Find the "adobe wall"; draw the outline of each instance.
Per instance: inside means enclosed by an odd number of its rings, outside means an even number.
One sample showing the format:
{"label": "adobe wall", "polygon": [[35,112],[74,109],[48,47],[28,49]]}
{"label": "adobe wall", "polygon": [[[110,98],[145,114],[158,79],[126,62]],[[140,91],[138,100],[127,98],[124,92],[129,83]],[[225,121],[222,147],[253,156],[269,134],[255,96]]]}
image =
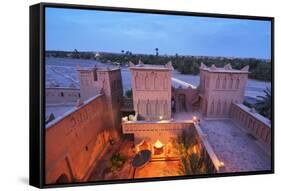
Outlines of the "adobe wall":
{"label": "adobe wall", "polygon": [[199,91],[198,89],[188,88],[182,89],[184,88],[174,88],[172,92],[172,99],[174,99],[175,108],[175,112],[189,112],[194,110],[195,109],[193,105],[193,104],[197,99],[199,95]]}
{"label": "adobe wall", "polygon": [[123,97],[123,90],[121,72],[120,68],[115,68],[117,69],[103,70],[98,70],[98,76],[99,80],[101,83],[102,90],[105,95],[105,100],[107,107],[108,114],[106,116],[107,122],[108,120],[111,124],[112,129],[111,133],[114,138],[119,140],[119,136],[122,130],[121,129],[121,114],[120,110],[122,105]]}
{"label": "adobe wall", "polygon": [[105,108],[104,104],[105,96],[100,94],[86,102],[80,107],[49,123],[46,128],[45,135],[45,150],[46,184],[55,183],[58,178],[63,174],[67,176],[69,181],[82,181],[87,174],[89,169],[95,165],[95,161],[99,158],[108,145],[109,135],[108,130],[110,127],[105,117],[108,112]]}
{"label": "adobe wall", "polygon": [[49,88],[45,88],[45,94],[46,104],[50,104],[67,103],[75,103],[78,101],[76,100],[80,98],[80,89],[76,88],[58,87],[47,87]]}
{"label": "adobe wall", "polygon": [[197,134],[199,137],[199,138],[201,145],[204,145],[201,148],[203,152],[203,158],[205,158],[205,160],[209,169],[211,172],[212,173],[217,173],[224,172],[224,168],[221,164],[220,161],[214,151],[212,147],[208,141],[208,138],[206,134],[202,132],[200,125],[195,123],[194,126],[197,132]]}
{"label": "adobe wall", "polygon": [[200,68],[200,84],[199,88],[200,90],[201,106],[201,110],[204,116],[209,117],[216,117],[222,118],[229,117],[230,104],[234,103],[242,103],[244,99],[245,89],[248,77],[248,71],[243,70],[239,71],[230,69],[221,68],[217,68]]}
{"label": "adobe wall", "polygon": [[81,94],[81,99],[84,101],[100,93],[100,82],[98,77],[97,68],[85,69],[78,67],[77,69],[79,78]]}
{"label": "adobe wall", "polygon": [[155,122],[143,121],[130,121],[126,122],[123,122],[122,125],[123,133],[126,134],[134,134],[134,138],[135,144],[137,144],[144,140],[151,143],[155,143],[158,139],[159,140],[164,144],[168,143],[173,139],[177,138],[182,132],[185,128],[185,130],[191,129],[194,130],[193,123],[192,121],[181,122],[179,121],[175,122],[167,121],[159,121]]}
{"label": "adobe wall", "polygon": [[171,71],[169,68],[165,69],[150,68],[142,67],[144,68],[138,67],[131,67],[130,69],[132,73],[132,85],[134,105],[134,109],[143,119],[148,120],[159,120],[160,116],[164,119],[171,119]]}
{"label": "adobe wall", "polygon": [[121,116],[120,109],[122,104],[123,88],[122,83],[121,72],[120,68],[99,68],[95,67],[91,68],[84,68],[78,67],[77,71],[79,75],[81,92],[81,99],[84,101],[90,99],[94,96],[100,93],[104,94],[105,98],[104,101],[107,113],[104,114],[107,121],[110,125],[111,129],[111,134],[115,139],[119,139],[119,135],[121,132]]}
{"label": "adobe wall", "polygon": [[271,152],[271,124],[270,120],[264,117],[257,113],[251,111],[251,109],[242,104],[232,104],[231,107],[230,112],[230,116],[238,125],[242,127],[246,130],[251,133],[251,135],[255,137],[261,144],[265,146],[266,151],[269,155]]}

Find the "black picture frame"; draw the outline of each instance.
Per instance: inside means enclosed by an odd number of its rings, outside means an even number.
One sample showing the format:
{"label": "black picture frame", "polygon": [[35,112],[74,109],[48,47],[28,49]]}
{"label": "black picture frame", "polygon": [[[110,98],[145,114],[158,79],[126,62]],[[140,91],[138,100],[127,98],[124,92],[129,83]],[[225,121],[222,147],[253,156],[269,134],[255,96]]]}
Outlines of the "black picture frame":
{"label": "black picture frame", "polygon": [[[160,181],[184,179],[220,177],[249,175],[268,174],[274,173],[274,17],[239,15],[210,13],[190,12],[179,11],[163,10],[145,9],[118,7],[110,7],[87,5],[59,4],[53,3],[40,3],[35,5],[30,6],[30,37],[30,82],[30,97],[29,101],[30,109],[29,149],[29,184],[36,187],[43,188],[92,185],[107,184],[124,183],[141,182]],[[45,9],[46,7],[92,10],[112,11],[123,12],[145,13],[149,13],[171,15],[178,15],[204,17],[225,18],[232,18],[256,20],[271,21],[271,61],[272,65],[271,70],[272,79],[271,83],[272,97],[272,108],[271,133],[272,137],[271,142],[271,170],[261,171],[242,172],[213,174],[211,175],[192,175],[176,177],[146,178],[137,179],[101,181],[96,182],[78,183],[59,184],[49,185],[45,185],[45,150],[45,101],[45,49]]]}

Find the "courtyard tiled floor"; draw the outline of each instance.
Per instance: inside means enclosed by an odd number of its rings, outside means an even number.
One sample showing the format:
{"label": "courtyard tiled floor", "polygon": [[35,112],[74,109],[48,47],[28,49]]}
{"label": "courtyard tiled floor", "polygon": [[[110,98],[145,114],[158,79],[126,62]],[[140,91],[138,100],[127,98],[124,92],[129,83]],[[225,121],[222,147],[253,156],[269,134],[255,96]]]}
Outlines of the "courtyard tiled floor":
{"label": "courtyard tiled floor", "polygon": [[228,172],[254,171],[269,170],[271,169],[271,161],[269,156],[259,147],[254,138],[231,121],[232,120],[225,120],[214,120],[202,121],[200,125],[203,132],[207,134],[208,140],[220,160],[224,162],[225,166],[225,171]]}
{"label": "courtyard tiled floor", "polygon": [[180,175],[179,171],[181,167],[181,163],[180,160],[175,160],[173,161],[152,161],[150,162],[145,166],[139,169],[136,169],[134,174],[134,178],[148,178],[159,177],[176,176],[180,176]]}

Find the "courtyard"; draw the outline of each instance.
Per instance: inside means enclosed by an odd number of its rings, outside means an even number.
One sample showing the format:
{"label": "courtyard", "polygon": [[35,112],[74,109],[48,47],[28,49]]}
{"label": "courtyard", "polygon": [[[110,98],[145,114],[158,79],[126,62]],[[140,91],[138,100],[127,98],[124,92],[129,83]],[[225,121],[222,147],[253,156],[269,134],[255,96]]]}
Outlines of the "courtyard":
{"label": "courtyard", "polygon": [[[123,179],[146,178],[160,177],[171,176],[177,176],[181,175],[181,171],[182,167],[180,159],[161,160],[157,159],[153,159],[149,161],[146,165],[140,168],[133,168],[132,163],[134,157],[136,153],[133,147],[133,142],[126,140],[121,140],[121,141],[110,147],[108,149],[103,155],[97,162],[96,167],[92,171],[89,176],[88,181],[106,180],[119,179]],[[113,170],[109,170],[109,162],[114,153],[119,153],[126,158],[125,162],[123,164],[120,168]]]}
{"label": "courtyard", "polygon": [[[270,157],[259,145],[257,140],[241,127],[236,124],[230,119],[210,120],[205,120],[200,116],[198,112],[191,112],[187,113],[183,112],[175,115],[173,117],[178,120],[192,120],[193,116],[200,118],[200,126],[204,134],[206,134],[207,139],[218,158],[224,165],[223,172],[241,172],[269,170],[271,169],[271,162]],[[89,180],[93,181],[100,180],[125,179],[150,178],[159,177],[179,176],[184,175],[183,170],[182,161],[178,158],[164,158],[158,159],[154,157],[147,164],[140,168],[133,168],[132,163],[133,159],[137,152],[132,141],[127,139],[123,139],[109,148],[97,163],[96,167],[92,172]],[[121,167],[112,171],[108,170],[108,163],[114,153],[120,153],[126,159]]]}

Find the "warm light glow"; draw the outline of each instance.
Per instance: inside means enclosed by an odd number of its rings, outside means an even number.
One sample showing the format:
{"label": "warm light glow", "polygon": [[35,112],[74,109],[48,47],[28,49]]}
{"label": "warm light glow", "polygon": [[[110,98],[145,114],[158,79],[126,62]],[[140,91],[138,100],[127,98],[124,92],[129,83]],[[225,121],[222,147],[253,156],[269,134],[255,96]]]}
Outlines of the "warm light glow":
{"label": "warm light glow", "polygon": [[193,153],[197,154],[199,149],[198,148],[195,144],[192,149],[193,149]]}
{"label": "warm light glow", "polygon": [[154,145],[157,149],[158,147],[158,149],[163,147],[163,144],[158,140],[157,140]]}
{"label": "warm light glow", "polygon": [[163,118],[163,116],[160,116],[159,119],[162,120]]}
{"label": "warm light glow", "polygon": [[160,121],[155,122],[157,123],[167,123],[171,121],[169,120],[162,120]]}
{"label": "warm light glow", "polygon": [[127,120],[128,122],[128,117],[126,116],[122,118],[122,121],[126,122]]}
{"label": "warm light glow", "polygon": [[129,121],[136,121],[136,117],[133,115],[129,115]]}
{"label": "warm light glow", "polygon": [[224,163],[222,162],[220,162],[220,166],[223,167],[224,165]]}
{"label": "warm light glow", "polygon": [[196,121],[197,119],[197,117],[195,116],[193,116],[193,121]]}

